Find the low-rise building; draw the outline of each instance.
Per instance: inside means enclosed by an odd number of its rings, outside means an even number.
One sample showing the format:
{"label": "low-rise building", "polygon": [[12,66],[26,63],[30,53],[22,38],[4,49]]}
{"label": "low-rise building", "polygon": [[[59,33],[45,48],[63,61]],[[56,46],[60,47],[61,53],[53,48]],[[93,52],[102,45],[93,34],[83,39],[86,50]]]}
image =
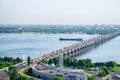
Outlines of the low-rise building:
{"label": "low-rise building", "polygon": [[87,80],[87,77],[85,72],[83,71],[85,70],[75,69],[60,68],[49,69],[47,68],[45,69],[46,66],[45,65],[43,66],[42,64],[38,64],[37,66],[32,67],[32,74],[37,77],[39,76],[40,77],[45,80],[53,80],[54,77],[57,76],[64,78],[66,80]]}

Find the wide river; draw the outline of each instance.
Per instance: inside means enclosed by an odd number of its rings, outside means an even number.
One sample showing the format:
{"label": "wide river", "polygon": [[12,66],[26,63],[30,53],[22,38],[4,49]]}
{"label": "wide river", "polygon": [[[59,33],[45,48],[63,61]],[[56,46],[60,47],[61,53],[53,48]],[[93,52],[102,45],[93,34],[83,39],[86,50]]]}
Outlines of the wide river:
{"label": "wide river", "polygon": [[[34,58],[41,55],[42,54],[50,53],[51,52],[67,46],[69,46],[76,43],[78,43],[81,41],[59,41],[59,38],[83,38],[81,39],[86,40],[96,36],[99,36],[97,35],[78,34],[45,34],[31,33],[19,34],[15,33],[7,34],[2,34],[1,32],[0,37],[0,55],[1,57],[5,56],[20,57],[22,58],[23,53],[26,57],[28,56],[32,56],[30,57]],[[84,54],[84,55],[77,57],[79,59],[84,59],[88,58],[92,59],[93,63],[94,62],[111,61],[109,60],[118,61],[116,62],[120,63],[120,36],[117,37],[97,47],[92,49]]]}

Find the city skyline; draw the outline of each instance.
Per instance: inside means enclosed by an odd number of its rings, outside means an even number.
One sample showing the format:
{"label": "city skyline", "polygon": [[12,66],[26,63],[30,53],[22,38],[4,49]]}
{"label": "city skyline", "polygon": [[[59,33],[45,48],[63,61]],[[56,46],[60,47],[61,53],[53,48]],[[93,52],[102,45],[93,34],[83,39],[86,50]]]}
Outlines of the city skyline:
{"label": "city skyline", "polygon": [[18,0],[1,0],[0,3],[0,24],[64,24],[62,25],[71,24],[69,25],[74,24],[72,25],[77,24],[120,24],[120,4],[119,6],[120,0]]}

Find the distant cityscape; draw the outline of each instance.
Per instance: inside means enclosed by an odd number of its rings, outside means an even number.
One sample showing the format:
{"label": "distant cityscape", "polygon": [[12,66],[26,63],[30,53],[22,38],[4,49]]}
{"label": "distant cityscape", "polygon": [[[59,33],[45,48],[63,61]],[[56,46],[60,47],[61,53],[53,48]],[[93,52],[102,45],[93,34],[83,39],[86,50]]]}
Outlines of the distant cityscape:
{"label": "distant cityscape", "polygon": [[61,33],[68,33],[72,34],[75,33],[84,34],[82,33],[87,34],[107,34],[115,32],[120,30],[120,25],[107,25],[101,24],[103,25],[99,25],[95,24],[97,25],[0,25],[0,33],[50,33],[54,34]]}

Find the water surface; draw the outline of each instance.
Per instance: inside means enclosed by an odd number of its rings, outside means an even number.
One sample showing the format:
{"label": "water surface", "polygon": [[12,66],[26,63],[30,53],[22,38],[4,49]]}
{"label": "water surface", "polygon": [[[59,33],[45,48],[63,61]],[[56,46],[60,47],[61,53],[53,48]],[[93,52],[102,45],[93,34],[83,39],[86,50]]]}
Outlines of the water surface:
{"label": "water surface", "polygon": [[59,41],[59,38],[83,38],[83,40],[89,39],[89,38],[93,37],[93,35],[79,34],[40,34],[34,33],[18,34],[14,33],[12,34],[0,34],[0,56],[7,56],[18,57],[22,57],[23,53],[24,54],[27,56],[31,56],[33,58],[39,56],[41,55],[39,54],[44,54],[49,53],[53,51],[57,50],[61,48],[65,48],[63,47],[69,46],[76,43],[81,42],[79,41]]}
{"label": "water surface", "polygon": [[[83,38],[81,39],[86,40],[96,36],[99,36],[97,35],[78,34],[45,34],[29,33],[23,34],[14,33],[10,34],[0,34],[0,56],[6,56],[17,57],[21,57],[22,59],[22,55],[25,54],[25,56],[31,56],[33,58],[40,56],[42,54],[50,53],[51,52],[67,46],[69,46],[76,43],[78,43],[81,41],[59,41],[59,38]],[[118,61],[116,62],[120,63],[120,36],[117,37],[97,47],[92,49],[84,54],[84,55],[77,57],[79,59],[84,59],[88,58],[92,59],[93,62],[98,62],[109,61],[113,60],[114,61]]]}

